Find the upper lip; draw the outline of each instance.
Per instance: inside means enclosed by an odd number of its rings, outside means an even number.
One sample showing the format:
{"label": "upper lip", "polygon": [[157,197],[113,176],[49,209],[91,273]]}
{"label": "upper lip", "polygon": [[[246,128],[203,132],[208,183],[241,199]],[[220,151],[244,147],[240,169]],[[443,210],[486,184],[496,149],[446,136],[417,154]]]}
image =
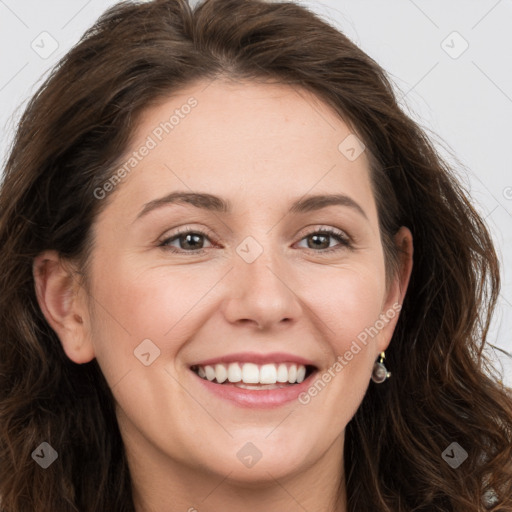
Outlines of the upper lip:
{"label": "upper lip", "polygon": [[254,363],[260,365],[271,363],[293,363],[297,364],[315,366],[315,364],[310,360],[293,354],[281,352],[264,353],[248,352],[236,353],[228,354],[206,360],[198,361],[190,366],[204,366],[217,364],[238,362],[247,363]]}

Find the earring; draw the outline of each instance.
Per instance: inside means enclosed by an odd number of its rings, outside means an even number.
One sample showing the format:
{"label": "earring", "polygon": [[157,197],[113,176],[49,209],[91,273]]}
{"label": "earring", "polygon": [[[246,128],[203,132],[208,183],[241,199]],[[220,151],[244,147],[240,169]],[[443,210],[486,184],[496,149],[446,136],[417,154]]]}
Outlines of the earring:
{"label": "earring", "polygon": [[384,364],[385,356],[385,352],[381,352],[379,359],[374,365],[371,378],[374,382],[378,384],[382,383],[391,376],[391,372],[388,372],[386,367]]}

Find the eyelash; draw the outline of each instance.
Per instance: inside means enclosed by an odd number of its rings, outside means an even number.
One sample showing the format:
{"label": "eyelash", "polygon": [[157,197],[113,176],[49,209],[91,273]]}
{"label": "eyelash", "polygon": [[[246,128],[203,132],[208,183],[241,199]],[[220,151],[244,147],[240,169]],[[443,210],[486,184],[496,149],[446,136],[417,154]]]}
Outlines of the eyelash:
{"label": "eyelash", "polygon": [[[334,237],[340,244],[336,246],[318,250],[309,248],[307,249],[316,253],[323,254],[334,252],[344,249],[352,249],[353,245],[350,237],[341,231],[333,228],[325,227],[327,228],[321,228],[306,234],[299,240],[301,241],[310,236],[319,234]],[[194,234],[203,236],[209,239],[214,237],[209,233],[200,229],[195,229],[183,228],[171,236],[164,239],[158,245],[165,250],[177,254],[203,255],[207,249],[189,250],[177,249],[167,244],[180,238],[180,236],[188,234]]]}

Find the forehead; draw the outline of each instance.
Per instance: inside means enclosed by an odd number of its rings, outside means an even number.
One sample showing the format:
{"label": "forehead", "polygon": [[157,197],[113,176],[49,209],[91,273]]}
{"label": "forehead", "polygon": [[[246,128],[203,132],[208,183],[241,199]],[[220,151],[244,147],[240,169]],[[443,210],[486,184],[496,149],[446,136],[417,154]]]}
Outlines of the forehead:
{"label": "forehead", "polygon": [[[193,190],[229,197],[243,206],[245,200],[281,201],[288,197],[299,197],[308,193],[325,193],[346,192],[356,196],[371,212],[373,208],[369,178],[369,164],[364,150],[356,159],[345,151],[355,135],[348,125],[333,110],[311,93],[303,89],[279,84],[241,83],[218,79],[212,82],[200,82],[183,89],[145,110],[140,117],[129,148],[123,159],[127,171],[120,185],[118,204],[132,205],[144,203],[173,190]],[[356,146],[357,155],[361,148]]]}

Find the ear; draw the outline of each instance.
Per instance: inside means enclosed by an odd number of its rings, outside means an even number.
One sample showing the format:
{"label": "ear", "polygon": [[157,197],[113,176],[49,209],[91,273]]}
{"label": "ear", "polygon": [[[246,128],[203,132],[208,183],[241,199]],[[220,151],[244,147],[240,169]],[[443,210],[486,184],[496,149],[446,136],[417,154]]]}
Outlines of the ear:
{"label": "ear", "polygon": [[385,351],[391,340],[392,335],[397,323],[403,302],[409,283],[413,265],[413,238],[410,231],[407,227],[403,226],[395,234],[394,239],[398,253],[399,265],[396,273],[388,287],[382,309],[381,319],[385,322],[385,326],[382,330],[378,345],[379,352]]}
{"label": "ear", "polygon": [[46,320],[58,336],[65,352],[69,359],[79,364],[91,361],[95,357],[90,332],[89,312],[87,307],[86,292],[80,284],[73,265],[64,261],[56,251],[45,251],[37,256],[33,262],[33,273],[37,300]]}

